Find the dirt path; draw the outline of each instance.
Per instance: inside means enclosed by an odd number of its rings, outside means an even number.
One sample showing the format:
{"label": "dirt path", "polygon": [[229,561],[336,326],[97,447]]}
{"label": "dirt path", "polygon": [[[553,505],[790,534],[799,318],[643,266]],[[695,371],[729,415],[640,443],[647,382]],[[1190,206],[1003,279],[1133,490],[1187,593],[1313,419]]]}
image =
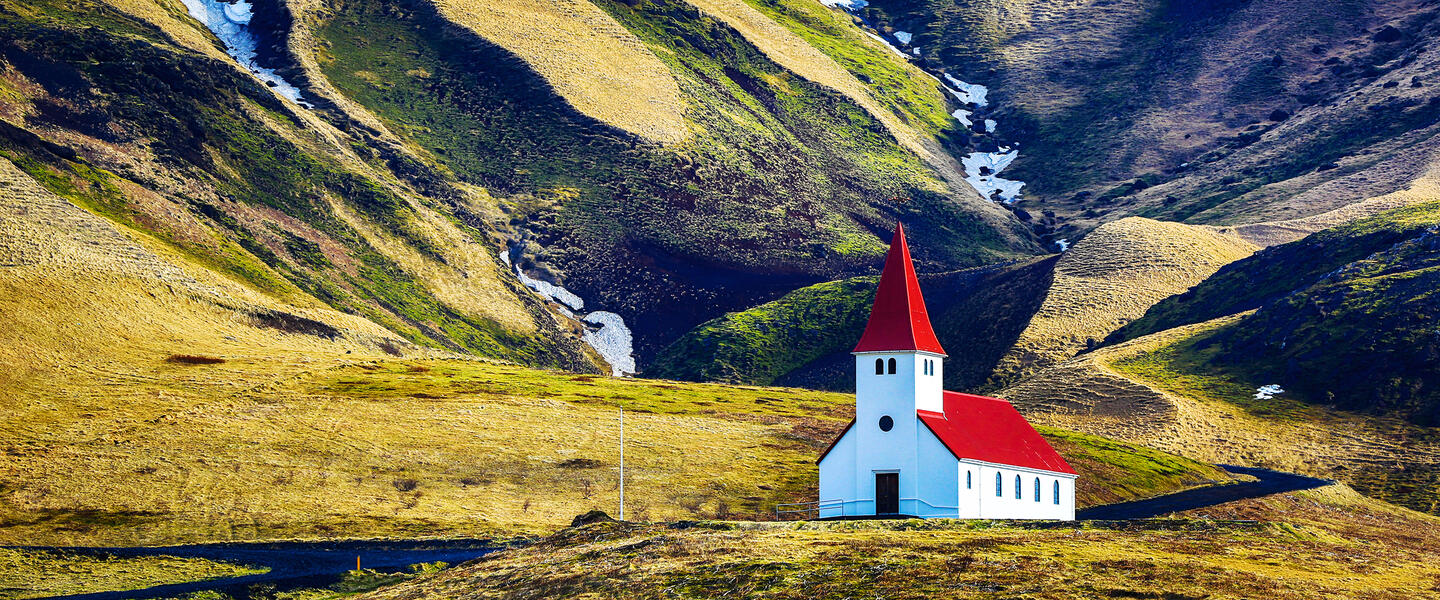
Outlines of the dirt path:
{"label": "dirt path", "polygon": [[268,567],[268,573],[216,580],[164,585],[138,590],[96,593],[54,597],[75,600],[134,600],[177,596],[203,590],[221,591],[241,600],[251,597],[249,587],[257,585],[274,586],[274,591],[323,586],[339,581],[344,573],[355,568],[357,556],[363,568],[396,572],[414,564],[441,561],[454,565],[503,548],[488,540],[432,540],[368,541],[244,543],[225,543],[159,547],[91,547],[35,548],[73,553],[130,557],[162,555],[180,557],[190,557]]}
{"label": "dirt path", "polygon": [[1154,518],[1175,512],[1197,509],[1240,500],[1293,491],[1316,488],[1334,483],[1334,481],[1257,468],[1221,465],[1227,471],[1256,477],[1257,481],[1190,490],[1149,499],[1094,507],[1078,511],[1076,518],[1086,520],[1116,520]]}

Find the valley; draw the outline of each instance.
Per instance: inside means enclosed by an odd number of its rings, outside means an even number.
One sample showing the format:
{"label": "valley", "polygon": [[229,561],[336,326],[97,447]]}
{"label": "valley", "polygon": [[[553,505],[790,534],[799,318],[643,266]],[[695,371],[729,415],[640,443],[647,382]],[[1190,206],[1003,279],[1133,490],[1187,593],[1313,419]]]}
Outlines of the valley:
{"label": "valley", "polygon": [[[1434,534],[1440,509],[1440,182],[1437,158],[1440,6],[1426,0],[1160,2],[1155,0],[495,0],[0,0],[0,597],[32,598],[254,576],[272,567],[212,556],[91,554],[56,547],[127,547],[287,540],[313,544],[465,540],[514,545],[456,567],[392,565],[293,590],[187,588],[186,600],[363,598],[738,597],[1440,597]],[[854,358],[895,224],[903,223],[944,360],[944,388],[1008,399],[1079,474],[1075,500],[1083,511],[1185,491],[1250,490],[1252,467],[1319,479],[1276,493],[1116,521],[947,520],[786,521],[776,508],[818,499],[817,459],[856,415]],[[625,522],[575,515],[616,509],[624,489]]]}

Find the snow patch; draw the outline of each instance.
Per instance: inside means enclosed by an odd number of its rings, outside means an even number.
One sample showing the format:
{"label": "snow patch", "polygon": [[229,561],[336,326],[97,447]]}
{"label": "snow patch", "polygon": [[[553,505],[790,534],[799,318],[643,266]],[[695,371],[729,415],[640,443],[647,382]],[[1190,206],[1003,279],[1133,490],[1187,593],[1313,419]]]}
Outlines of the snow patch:
{"label": "snow patch", "polygon": [[849,11],[858,10],[868,6],[868,0],[819,0],[821,4],[831,8],[840,8]]}
{"label": "snow patch", "polygon": [[1017,200],[1025,183],[996,177],[1018,156],[1018,151],[1002,147],[999,152],[988,153],[980,152],[972,153],[961,159],[965,169],[966,181],[987,199],[1001,201],[1009,205]]}
{"label": "snow patch", "polygon": [[903,31],[897,31],[892,35],[903,45],[909,45],[913,38],[913,34]]}
{"label": "snow patch", "polygon": [[597,351],[611,367],[612,375],[618,377],[637,372],[633,351],[633,335],[620,314],[606,311],[597,311],[581,315],[576,314],[585,307],[583,299],[561,286],[527,276],[518,266],[514,266],[508,251],[501,251],[500,258],[507,266],[511,266],[515,275],[525,286],[546,299],[561,305],[560,311],[586,325],[581,339]]}
{"label": "snow patch", "polygon": [[912,48],[912,53],[916,56],[920,56],[921,54],[921,48],[919,47],[916,47]]}
{"label": "snow patch", "polygon": [[973,126],[973,122],[968,117],[974,113],[963,109],[957,109],[951,115],[958,120],[958,121],[967,127]]}
{"label": "snow patch", "polygon": [[1054,244],[1058,249],[1059,252],[1066,252],[1071,245],[1067,238],[1062,238],[1055,241]]}
{"label": "snow patch", "polygon": [[237,0],[231,4],[214,0],[181,0],[192,18],[205,25],[218,38],[223,42],[229,55],[249,71],[259,80],[283,96],[308,109],[311,105],[303,99],[298,88],[286,81],[272,69],[261,67],[255,63],[257,52],[257,40],[247,27],[253,17],[253,7],[249,0]]}
{"label": "snow patch", "polygon": [[867,36],[879,42],[893,53],[908,60],[913,58],[912,57],[896,47],[879,35],[873,32],[867,30],[862,32]]}
{"label": "snow patch", "polygon": [[987,133],[994,133],[998,124],[995,120],[989,119],[985,119],[984,123],[985,125],[985,129]]}
{"label": "snow patch", "polygon": [[1279,384],[1270,384],[1257,388],[1254,399],[1259,400],[1266,400],[1273,399],[1274,396],[1285,392],[1284,391]]}
{"label": "snow patch", "polygon": [[944,77],[951,85],[945,88],[963,104],[972,103],[982,108],[988,105],[987,96],[988,90],[985,86],[978,84],[969,84],[956,78],[945,72]]}
{"label": "snow patch", "polygon": [[633,336],[620,315],[606,311],[597,311],[580,318],[584,323],[597,325],[598,329],[589,329],[582,335],[582,339],[593,348],[610,364],[613,377],[636,373],[636,366],[633,354]]}

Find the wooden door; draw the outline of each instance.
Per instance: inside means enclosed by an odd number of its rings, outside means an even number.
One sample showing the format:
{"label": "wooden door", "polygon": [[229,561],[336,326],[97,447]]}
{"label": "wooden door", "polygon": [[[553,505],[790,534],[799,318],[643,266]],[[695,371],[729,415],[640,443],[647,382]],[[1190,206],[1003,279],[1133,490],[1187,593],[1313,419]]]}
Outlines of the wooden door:
{"label": "wooden door", "polygon": [[899,513],[898,473],[876,473],[875,480],[876,515]]}

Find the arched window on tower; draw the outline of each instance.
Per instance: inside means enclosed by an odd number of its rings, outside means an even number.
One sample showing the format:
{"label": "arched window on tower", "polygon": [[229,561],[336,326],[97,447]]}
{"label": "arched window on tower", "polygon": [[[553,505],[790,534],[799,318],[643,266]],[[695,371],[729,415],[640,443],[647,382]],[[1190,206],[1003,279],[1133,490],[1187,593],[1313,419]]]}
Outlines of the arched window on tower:
{"label": "arched window on tower", "polygon": [[1015,477],[1015,499],[1022,499],[1022,478],[1018,473]]}
{"label": "arched window on tower", "polygon": [[897,363],[895,358],[890,358],[888,361],[888,374],[896,374]]}
{"label": "arched window on tower", "polygon": [[996,474],[996,486],[995,495],[1000,498],[1003,494],[1003,485],[1002,476],[998,471]]}
{"label": "arched window on tower", "polygon": [[1041,480],[1037,477],[1034,481],[1034,502],[1041,502]]}
{"label": "arched window on tower", "polygon": [[875,374],[880,375],[884,374],[884,360],[878,357],[875,361]]}

